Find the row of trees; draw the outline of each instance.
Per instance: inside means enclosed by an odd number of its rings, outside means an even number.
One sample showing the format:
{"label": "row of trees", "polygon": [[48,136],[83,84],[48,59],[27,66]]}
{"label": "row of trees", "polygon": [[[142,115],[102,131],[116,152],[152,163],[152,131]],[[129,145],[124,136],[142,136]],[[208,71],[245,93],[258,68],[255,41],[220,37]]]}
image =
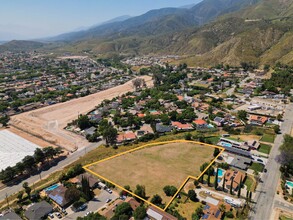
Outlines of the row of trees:
{"label": "row of trees", "polygon": [[11,167],[10,166],[0,172],[0,179],[4,182],[8,182],[12,180],[17,176],[25,174],[29,175],[36,171],[36,169],[40,166],[38,165],[42,165],[46,162],[50,162],[56,156],[58,156],[63,152],[61,148],[54,148],[50,146],[42,149],[38,148],[37,148],[32,156],[29,155],[23,158],[21,162],[18,162],[15,166]]}

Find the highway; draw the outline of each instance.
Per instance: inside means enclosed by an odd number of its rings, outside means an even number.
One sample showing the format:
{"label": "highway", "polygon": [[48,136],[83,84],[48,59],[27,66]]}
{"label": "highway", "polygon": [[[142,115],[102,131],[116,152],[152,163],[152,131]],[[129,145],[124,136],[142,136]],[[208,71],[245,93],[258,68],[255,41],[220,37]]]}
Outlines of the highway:
{"label": "highway", "polygon": [[79,149],[73,153],[71,154],[65,159],[59,162],[56,166],[52,167],[48,170],[41,172],[41,175],[38,174],[30,177],[26,179],[17,185],[10,186],[5,188],[0,191],[0,201],[4,200],[6,198],[6,194],[9,196],[19,191],[23,188],[22,185],[24,182],[28,182],[29,184],[30,185],[40,180],[40,177],[45,178],[49,175],[65,167],[79,159],[82,156],[86,153],[98,147],[102,144],[103,144],[103,141],[101,141],[96,143],[92,143],[86,146]]}
{"label": "highway", "polygon": [[254,200],[256,203],[252,208],[252,210],[250,214],[249,219],[258,220],[270,219],[274,206],[280,207],[281,205],[279,201],[276,201],[276,191],[278,184],[279,179],[281,174],[279,170],[280,164],[276,162],[276,157],[279,153],[279,148],[283,141],[283,134],[290,134],[293,123],[293,103],[287,105],[283,119],[285,121],[281,125],[281,134],[277,134],[268,162],[266,166],[267,170],[267,173],[263,175],[263,182],[259,184],[256,190],[256,194]]}

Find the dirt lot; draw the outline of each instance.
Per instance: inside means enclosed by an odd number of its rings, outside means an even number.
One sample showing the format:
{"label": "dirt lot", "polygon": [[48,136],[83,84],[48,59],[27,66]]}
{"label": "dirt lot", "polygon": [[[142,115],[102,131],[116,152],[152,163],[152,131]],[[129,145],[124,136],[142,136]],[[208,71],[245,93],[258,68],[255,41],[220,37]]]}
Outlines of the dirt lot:
{"label": "dirt lot", "polygon": [[[130,81],[122,85],[103,91],[84,97],[72,100],[32,111],[23,113],[12,117],[10,123],[13,128],[14,126],[13,132],[20,135],[23,132],[30,134],[30,141],[36,143],[37,139],[40,139],[53,145],[60,146],[70,151],[74,150],[80,147],[86,146],[88,143],[84,138],[63,129],[68,123],[77,118],[78,114],[85,114],[93,109],[105,99],[110,99],[126,93],[130,91],[133,91],[132,82]],[[148,86],[152,85],[151,77],[147,76],[143,76]],[[18,133],[18,130],[23,131]]]}
{"label": "dirt lot", "polygon": [[121,186],[130,185],[132,191],[134,191],[137,184],[145,185],[146,189],[146,193],[148,197],[152,197],[154,194],[158,194],[163,198],[163,202],[167,202],[171,198],[166,197],[163,191],[163,187],[167,185],[173,185],[178,188],[179,188],[184,181],[189,175],[196,176],[200,174],[199,168],[202,163],[211,161],[214,149],[213,147],[205,146],[189,143],[173,143],[149,147],[148,147],[107,160],[96,164],[89,167],[89,169]]}

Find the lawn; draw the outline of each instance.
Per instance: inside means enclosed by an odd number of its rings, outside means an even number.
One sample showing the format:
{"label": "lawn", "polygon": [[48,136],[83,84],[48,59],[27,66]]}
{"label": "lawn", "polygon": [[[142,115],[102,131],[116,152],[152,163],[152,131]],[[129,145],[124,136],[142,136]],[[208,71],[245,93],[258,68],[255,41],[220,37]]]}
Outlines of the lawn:
{"label": "lawn", "polygon": [[258,151],[262,153],[269,154],[271,150],[272,146],[270,145],[264,144],[260,144],[260,146],[258,150]]}
{"label": "lawn", "polygon": [[281,220],[293,220],[293,218],[288,217],[283,215],[282,215],[278,218]]}
{"label": "lawn", "polygon": [[275,138],[275,134],[264,134],[261,139],[260,141],[272,143],[274,143]]}
{"label": "lawn", "polygon": [[262,172],[264,168],[264,165],[259,163],[252,163],[252,165],[248,168],[258,172]]}
{"label": "lawn", "polygon": [[255,181],[251,178],[253,177],[247,176],[246,180],[245,181],[244,185],[246,185],[247,189],[247,190],[252,191],[254,191],[255,187]]}
{"label": "lawn", "polygon": [[204,141],[208,141],[213,144],[217,144],[219,142],[220,138],[220,136],[211,136],[203,138],[206,140]]}
{"label": "lawn", "polygon": [[200,173],[200,165],[206,162],[211,162],[214,149],[214,147],[204,146],[192,143],[169,143],[167,144],[150,146],[128,153],[119,156],[111,159],[100,162],[89,167],[89,169],[117,184],[121,186],[129,185],[132,191],[134,191],[137,184],[144,185],[146,189],[146,196],[150,198],[156,194],[160,195],[165,203],[169,201],[171,197],[166,197],[163,191],[163,187],[167,185],[172,185],[179,188],[184,181],[189,175],[194,176],[198,176]]}

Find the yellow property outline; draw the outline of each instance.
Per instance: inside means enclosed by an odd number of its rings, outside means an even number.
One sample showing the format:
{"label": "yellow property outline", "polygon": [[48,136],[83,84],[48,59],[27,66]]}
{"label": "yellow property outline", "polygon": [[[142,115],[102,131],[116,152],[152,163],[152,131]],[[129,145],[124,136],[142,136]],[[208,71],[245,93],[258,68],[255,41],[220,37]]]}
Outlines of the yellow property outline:
{"label": "yellow property outline", "polygon": [[[215,161],[223,152],[225,149],[222,147],[214,145],[204,143],[195,141],[181,140],[172,140],[174,141],[169,141],[157,142],[146,144],[136,148],[123,152],[107,158],[94,162],[84,166],[83,167],[86,171],[114,185],[118,188],[143,201],[149,205],[153,206],[162,211],[165,211],[170,205],[176,197],[178,194],[189,180],[190,179],[198,180],[209,168]],[[116,183],[102,176],[88,168],[89,167],[96,164],[124,155],[150,146],[157,145],[168,144],[171,143],[190,143],[217,148],[221,150],[219,154],[215,157],[205,169],[198,177],[191,176],[191,175],[187,177],[174,195],[171,199],[163,209],[162,208],[157,206],[143,198],[128,190]]]}

